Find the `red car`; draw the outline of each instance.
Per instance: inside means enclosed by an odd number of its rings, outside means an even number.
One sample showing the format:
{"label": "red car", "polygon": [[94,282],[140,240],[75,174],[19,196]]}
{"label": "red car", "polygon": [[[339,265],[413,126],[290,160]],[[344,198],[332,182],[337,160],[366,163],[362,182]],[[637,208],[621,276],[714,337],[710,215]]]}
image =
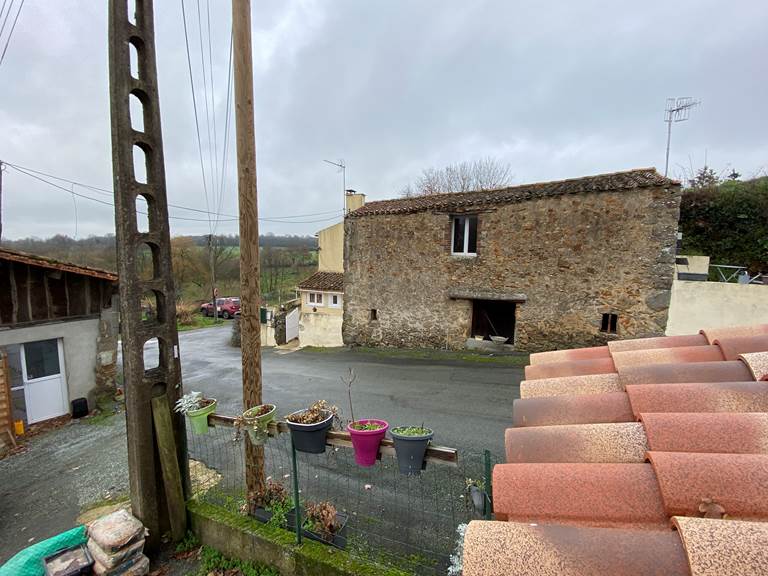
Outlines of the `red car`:
{"label": "red car", "polygon": [[[232,318],[235,314],[240,311],[240,298],[218,298],[216,301],[217,311],[220,318],[227,319]],[[213,317],[214,313],[212,302],[207,302],[201,305],[200,311],[204,316]]]}

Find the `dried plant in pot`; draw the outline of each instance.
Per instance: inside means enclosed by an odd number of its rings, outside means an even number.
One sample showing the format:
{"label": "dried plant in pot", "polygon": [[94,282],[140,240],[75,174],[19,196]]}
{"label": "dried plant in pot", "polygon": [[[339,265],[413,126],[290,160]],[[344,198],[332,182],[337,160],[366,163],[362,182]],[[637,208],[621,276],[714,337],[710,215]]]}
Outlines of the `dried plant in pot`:
{"label": "dried plant in pot", "polygon": [[402,426],[391,429],[391,433],[394,443],[400,472],[405,475],[419,475],[426,465],[425,457],[427,448],[434,434],[432,429],[426,428],[423,426]]}
{"label": "dried plant in pot", "polygon": [[208,434],[208,416],[216,411],[217,399],[207,398],[200,392],[191,391],[178,399],[175,405],[174,410],[179,413],[184,414],[190,422],[191,428],[195,434]]}
{"label": "dried plant in pot", "polygon": [[268,523],[277,527],[290,527],[291,521],[295,524],[295,511],[293,501],[284,485],[280,482],[268,477],[265,482],[263,490],[249,496],[250,514],[263,523]]}
{"label": "dried plant in pot", "polygon": [[352,385],[356,379],[354,371],[350,367],[348,379],[341,378],[342,382],[347,385],[351,419],[347,427],[353,445],[356,463],[360,466],[367,467],[374,465],[378,456],[381,441],[384,437],[389,426],[386,421],[377,419],[355,419],[351,394]]}
{"label": "dried plant in pot", "polygon": [[342,549],[346,548],[347,538],[347,515],[337,511],[333,504],[327,501],[317,503],[307,502],[305,508],[305,513],[303,525],[303,533],[307,538],[321,542],[327,543]]}
{"label": "dried plant in pot", "polygon": [[325,452],[327,432],[332,427],[334,420],[337,416],[337,408],[328,404],[325,400],[319,400],[308,408],[291,413],[285,418],[291,433],[292,440],[296,450],[307,453],[319,454]]}
{"label": "dried plant in pot", "polygon": [[276,405],[272,404],[261,404],[245,411],[235,424],[247,430],[250,440],[255,445],[262,445],[268,436],[268,428],[269,424],[274,418],[276,411]]}

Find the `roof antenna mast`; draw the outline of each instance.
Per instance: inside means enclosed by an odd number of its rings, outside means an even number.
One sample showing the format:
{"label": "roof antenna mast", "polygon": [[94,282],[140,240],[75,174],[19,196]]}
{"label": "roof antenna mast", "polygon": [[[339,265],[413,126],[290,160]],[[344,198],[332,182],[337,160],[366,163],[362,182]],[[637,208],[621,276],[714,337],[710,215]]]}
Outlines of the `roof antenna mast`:
{"label": "roof antenna mast", "polygon": [[344,161],[345,160],[341,159],[335,162],[327,160],[322,160],[325,162],[332,165],[337,167],[342,173],[343,178],[343,182],[342,191],[344,200],[342,214],[346,214],[346,166]]}
{"label": "roof antenna mast", "polygon": [[667,98],[665,113],[665,121],[668,125],[668,129],[666,151],[665,169],[664,176],[667,177],[668,173],[669,160],[671,136],[672,122],[679,122],[689,120],[690,110],[701,103],[691,97],[679,97],[677,98]]}

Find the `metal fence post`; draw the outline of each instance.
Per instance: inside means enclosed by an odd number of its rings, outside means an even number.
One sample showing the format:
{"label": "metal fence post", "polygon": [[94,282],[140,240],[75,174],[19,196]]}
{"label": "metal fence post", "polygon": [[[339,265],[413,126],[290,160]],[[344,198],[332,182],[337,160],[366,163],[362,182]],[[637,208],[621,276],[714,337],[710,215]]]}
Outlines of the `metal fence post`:
{"label": "metal fence post", "polygon": [[491,460],[491,454],[490,450],[486,449],[484,451],[484,469],[486,498],[484,518],[491,521],[492,517],[493,502],[492,493],[492,483]]}
{"label": "metal fence post", "polygon": [[299,487],[298,469],[297,462],[297,455],[292,435],[291,438],[291,447],[293,491],[295,511],[295,527],[297,544],[302,545],[302,524],[301,509]]}

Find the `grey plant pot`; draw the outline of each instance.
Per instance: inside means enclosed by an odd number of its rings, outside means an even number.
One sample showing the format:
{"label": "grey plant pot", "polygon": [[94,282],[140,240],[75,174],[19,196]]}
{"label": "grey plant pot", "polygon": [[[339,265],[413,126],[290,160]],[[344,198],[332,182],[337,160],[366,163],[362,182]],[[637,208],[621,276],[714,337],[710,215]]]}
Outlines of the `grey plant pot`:
{"label": "grey plant pot", "polygon": [[473,485],[469,487],[470,496],[475,512],[479,515],[484,515],[485,512],[486,498],[485,492],[478,487]]}
{"label": "grey plant pot", "polygon": [[[326,441],[327,433],[331,426],[333,421],[333,414],[328,411],[328,417],[321,422],[313,424],[300,424],[287,421],[296,450],[302,452],[316,454],[324,453],[326,449]],[[300,410],[291,414],[302,412],[304,410]]]}
{"label": "grey plant pot", "polygon": [[425,452],[434,434],[430,428],[430,434],[421,436],[408,436],[399,434],[392,430],[390,431],[394,442],[397,458],[400,473],[406,475],[419,475],[426,467]]}

